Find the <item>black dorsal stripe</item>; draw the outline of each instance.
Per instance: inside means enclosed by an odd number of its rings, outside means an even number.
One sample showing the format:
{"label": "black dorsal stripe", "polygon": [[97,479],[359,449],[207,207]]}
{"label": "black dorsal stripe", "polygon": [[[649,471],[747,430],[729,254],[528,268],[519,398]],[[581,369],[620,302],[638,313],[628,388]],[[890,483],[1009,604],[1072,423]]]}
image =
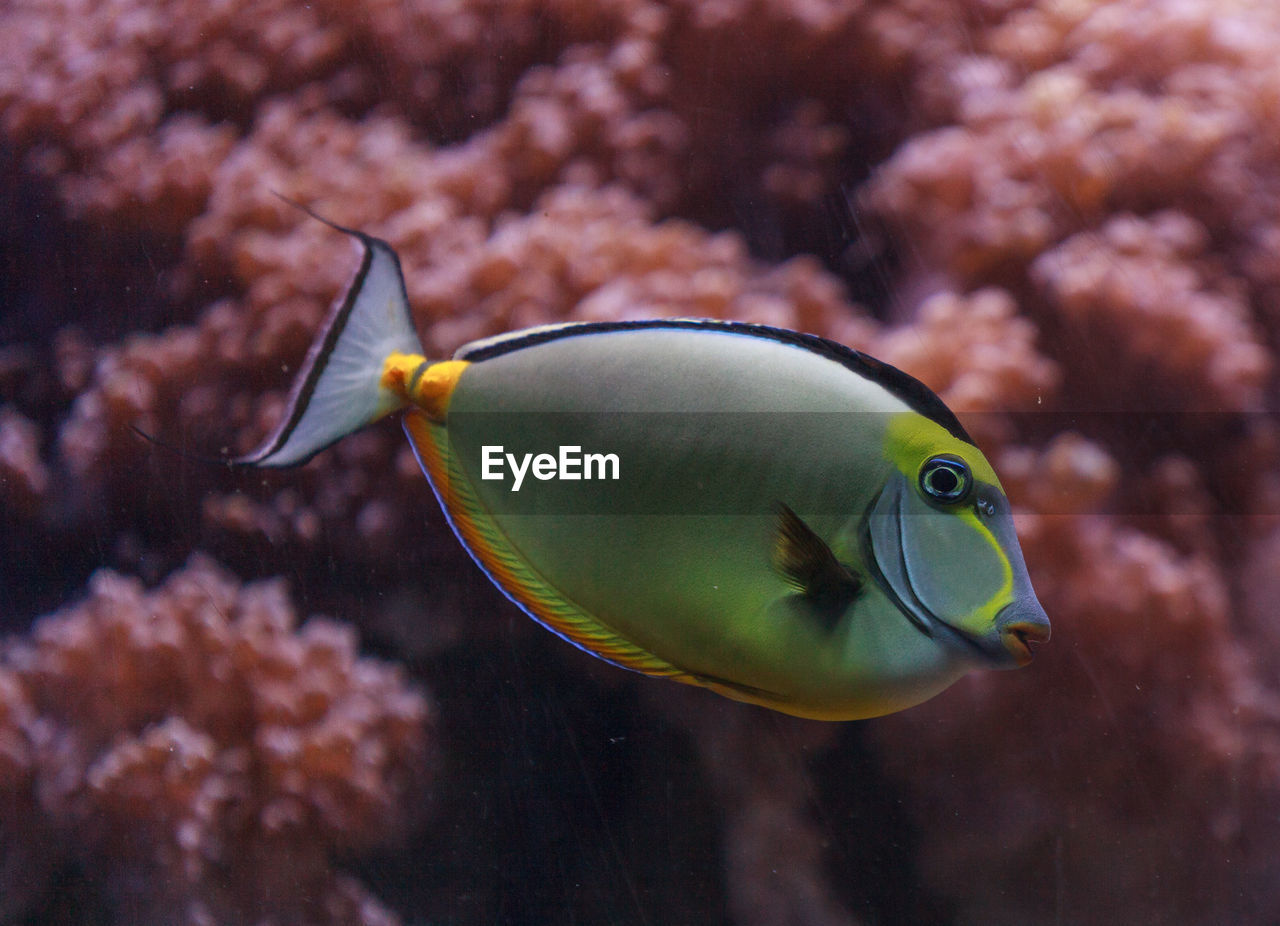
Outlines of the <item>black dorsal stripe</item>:
{"label": "black dorsal stripe", "polygon": [[838,363],[858,375],[880,385],[915,411],[940,425],[956,438],[972,444],[972,439],[951,410],[923,383],[894,366],[832,340],[818,336],[764,325],[713,319],[651,319],[613,322],[588,322],[532,331],[522,336],[509,337],[460,351],[457,358],[476,363],[526,348],[565,338],[583,335],[651,329],[699,330],[757,337],[804,349]]}

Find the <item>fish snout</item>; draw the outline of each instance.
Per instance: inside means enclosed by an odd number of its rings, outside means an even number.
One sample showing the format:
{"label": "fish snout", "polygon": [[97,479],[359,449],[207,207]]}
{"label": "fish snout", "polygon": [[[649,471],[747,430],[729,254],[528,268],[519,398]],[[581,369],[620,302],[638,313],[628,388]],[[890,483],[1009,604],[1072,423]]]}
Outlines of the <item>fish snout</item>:
{"label": "fish snout", "polygon": [[1048,641],[1051,635],[1050,622],[1043,609],[1033,597],[1006,605],[997,615],[996,626],[1002,643],[1019,668],[1032,662],[1035,647]]}

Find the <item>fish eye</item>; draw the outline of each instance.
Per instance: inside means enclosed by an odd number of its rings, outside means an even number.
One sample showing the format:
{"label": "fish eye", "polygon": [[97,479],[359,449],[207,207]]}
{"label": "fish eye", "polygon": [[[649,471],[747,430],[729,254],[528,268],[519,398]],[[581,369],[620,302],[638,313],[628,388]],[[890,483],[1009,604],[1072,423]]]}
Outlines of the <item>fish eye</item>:
{"label": "fish eye", "polygon": [[968,465],[958,457],[946,455],[933,457],[926,461],[919,473],[919,484],[922,492],[929,498],[940,503],[952,504],[965,500],[972,489],[973,481]]}

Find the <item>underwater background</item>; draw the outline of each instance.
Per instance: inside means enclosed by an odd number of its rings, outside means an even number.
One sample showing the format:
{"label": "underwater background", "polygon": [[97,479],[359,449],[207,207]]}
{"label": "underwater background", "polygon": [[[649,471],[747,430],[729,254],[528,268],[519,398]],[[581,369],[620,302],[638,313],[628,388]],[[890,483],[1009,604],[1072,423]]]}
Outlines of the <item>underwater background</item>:
{"label": "underwater background", "polygon": [[[0,832],[0,924],[863,924],[1276,923],[1280,917],[1280,468],[1275,361],[1280,314],[1280,5],[1262,0],[231,0],[9,0],[0,6]],[[318,324],[358,263],[350,243],[275,195],[390,241],[401,256],[418,327],[433,357],[476,338],[549,321],[710,315],[813,331],[867,351],[919,376],[953,407],[1001,474],[1054,636],[1025,671],[972,675],[925,705],[882,719],[840,725],[801,721],[604,665],[541,630],[491,587],[454,540],[393,420],[348,439],[298,471],[249,474],[183,457],[140,439],[131,424],[191,454],[245,453],[269,433]]]}

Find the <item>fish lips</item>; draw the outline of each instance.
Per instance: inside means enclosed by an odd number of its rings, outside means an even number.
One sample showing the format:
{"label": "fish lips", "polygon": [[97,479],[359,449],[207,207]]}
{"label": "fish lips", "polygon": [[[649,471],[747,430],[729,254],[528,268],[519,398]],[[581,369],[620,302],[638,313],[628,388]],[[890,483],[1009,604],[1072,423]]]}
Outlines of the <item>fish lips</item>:
{"label": "fish lips", "polygon": [[1004,668],[1022,667],[1032,661],[1034,646],[1049,640],[1049,621],[1033,593],[1022,594],[998,611],[992,632],[977,636],[957,627],[927,605],[913,580],[906,547],[907,518],[921,515],[907,513],[907,493],[912,489],[906,477],[895,472],[865,514],[862,532],[865,558],[878,585],[913,625],[928,637],[937,637],[958,643],[962,649],[975,653],[987,664]]}
{"label": "fish lips", "polygon": [[1028,600],[1024,598],[1008,604],[997,613],[996,626],[1002,643],[1017,667],[1025,666],[1033,660],[1035,647],[1048,641],[1051,633],[1048,617],[1035,598]]}

